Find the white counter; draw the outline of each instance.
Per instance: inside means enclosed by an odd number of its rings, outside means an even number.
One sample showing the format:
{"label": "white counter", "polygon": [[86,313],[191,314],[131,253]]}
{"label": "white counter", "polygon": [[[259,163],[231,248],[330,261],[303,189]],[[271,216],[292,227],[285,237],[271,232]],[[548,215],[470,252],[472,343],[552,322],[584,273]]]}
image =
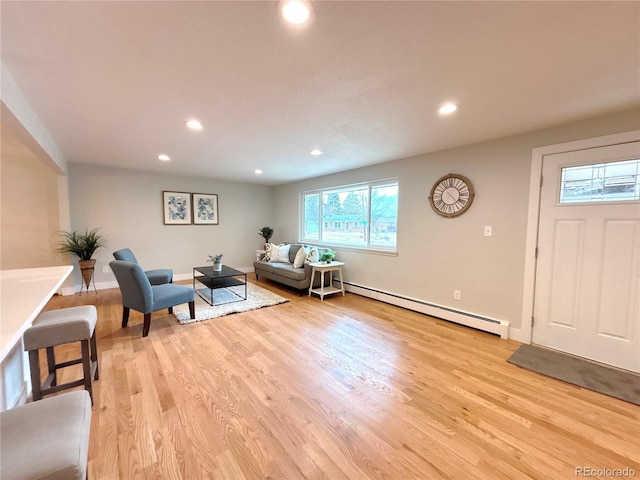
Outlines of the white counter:
{"label": "white counter", "polygon": [[0,361],[2,369],[2,391],[0,397],[0,411],[15,406],[16,395],[24,396],[25,385],[15,385],[19,379],[24,382],[29,375],[21,345],[22,335],[73,270],[73,266],[57,266],[50,267],[8,270],[0,270]]}

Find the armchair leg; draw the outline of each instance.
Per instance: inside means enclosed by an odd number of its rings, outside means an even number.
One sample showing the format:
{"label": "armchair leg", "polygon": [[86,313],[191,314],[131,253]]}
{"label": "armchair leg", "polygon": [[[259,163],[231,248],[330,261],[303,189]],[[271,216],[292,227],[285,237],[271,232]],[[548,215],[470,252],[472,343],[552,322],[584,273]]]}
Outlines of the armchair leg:
{"label": "armchair leg", "polygon": [[171,314],[173,314],[173,307],[169,307],[168,309],[168,313]]}
{"label": "armchair leg", "polygon": [[147,313],[145,314],[144,315],[143,334],[142,336],[144,337],[148,336],[149,330],[150,329],[151,313]]}
{"label": "armchair leg", "polygon": [[127,327],[129,317],[130,309],[127,307],[123,307],[122,327],[123,328]]}
{"label": "armchair leg", "polygon": [[190,317],[191,319],[195,319],[195,301],[191,301],[190,303],[189,301],[189,307]]}

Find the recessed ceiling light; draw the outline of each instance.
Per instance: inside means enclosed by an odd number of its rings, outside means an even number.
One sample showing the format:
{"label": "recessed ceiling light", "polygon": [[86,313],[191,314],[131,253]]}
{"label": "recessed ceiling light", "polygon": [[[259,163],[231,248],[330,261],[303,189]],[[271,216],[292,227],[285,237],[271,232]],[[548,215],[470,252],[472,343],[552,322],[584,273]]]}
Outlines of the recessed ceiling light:
{"label": "recessed ceiling light", "polygon": [[254,170],[254,173],[257,175],[259,175],[263,173],[263,171],[259,169],[255,169],[257,170]]}
{"label": "recessed ceiling light", "polygon": [[322,151],[318,149],[313,149],[315,150],[310,151],[310,154],[316,156],[322,155],[323,153]]}
{"label": "recessed ceiling light", "polygon": [[187,121],[186,120],[185,124],[189,129],[194,130],[202,130],[203,126],[200,121],[199,121],[195,119],[192,119]]}
{"label": "recessed ceiling light", "polygon": [[439,113],[445,115],[453,113],[457,110],[458,106],[456,104],[452,103],[447,103],[442,105],[439,109]]}
{"label": "recessed ceiling light", "polygon": [[170,157],[168,155],[164,154],[160,154],[159,156],[158,154],[158,159],[162,161],[169,161],[170,159]]}
{"label": "recessed ceiling light", "polygon": [[312,12],[311,4],[306,0],[287,0],[281,2],[281,12],[286,21],[295,25],[301,25],[308,21]]}

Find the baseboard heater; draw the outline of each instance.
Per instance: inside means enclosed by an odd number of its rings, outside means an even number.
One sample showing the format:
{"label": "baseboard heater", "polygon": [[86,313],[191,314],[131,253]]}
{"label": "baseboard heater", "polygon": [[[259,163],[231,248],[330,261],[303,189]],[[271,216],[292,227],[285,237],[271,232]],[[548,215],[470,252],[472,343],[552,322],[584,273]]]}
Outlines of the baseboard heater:
{"label": "baseboard heater", "polygon": [[509,322],[485,317],[467,312],[461,311],[416,299],[395,294],[348,282],[344,282],[345,290],[353,293],[431,316],[463,325],[494,334],[498,335],[502,338],[509,339]]}

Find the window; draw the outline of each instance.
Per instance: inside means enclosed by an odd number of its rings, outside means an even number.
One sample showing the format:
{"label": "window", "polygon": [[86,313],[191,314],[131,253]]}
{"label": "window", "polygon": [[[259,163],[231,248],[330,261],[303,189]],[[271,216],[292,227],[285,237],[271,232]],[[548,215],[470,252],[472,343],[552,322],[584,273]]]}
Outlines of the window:
{"label": "window", "polygon": [[314,241],[327,244],[343,245],[395,250],[397,243],[398,181],[392,181],[357,185],[319,191],[302,193],[302,241]]}
{"label": "window", "polygon": [[576,203],[624,201],[634,201],[640,199],[640,159],[595,164],[583,165],[562,168],[560,194],[560,204]]}

